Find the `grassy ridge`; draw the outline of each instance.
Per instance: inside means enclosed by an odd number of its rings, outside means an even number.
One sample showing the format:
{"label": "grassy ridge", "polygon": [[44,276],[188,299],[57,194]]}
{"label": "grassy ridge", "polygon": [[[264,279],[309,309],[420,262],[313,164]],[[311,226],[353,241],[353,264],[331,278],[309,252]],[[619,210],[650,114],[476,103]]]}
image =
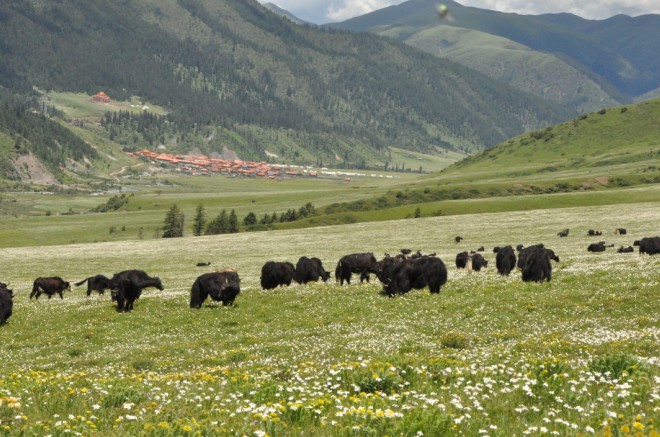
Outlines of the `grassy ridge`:
{"label": "grassy ridge", "polygon": [[[638,204],[634,209],[612,206],[469,215],[274,232],[169,240],[121,242],[0,250],[3,261],[3,280],[17,291],[14,315],[2,330],[3,373],[0,377],[0,425],[5,435],[79,433],[87,435],[187,435],[200,434],[339,435],[440,435],[448,433],[510,435],[544,429],[561,434],[618,433],[642,428],[648,434],[658,427],[654,401],[660,394],[658,377],[657,310],[660,259],[622,253],[587,254],[587,228],[603,229],[605,239],[618,246],[657,231],[658,201]],[[391,300],[378,296],[378,284],[338,287],[333,283],[298,286],[266,292],[259,288],[259,269],[267,259],[295,261],[300,255],[318,255],[330,270],[342,254],[367,250],[395,253],[403,247],[438,253],[449,268],[449,280],[439,296],[421,290]],[[37,275],[57,274],[74,281],[99,272],[107,274],[127,268],[141,268],[162,278],[165,291],[146,290],[131,314],[116,314],[107,296],[87,298],[81,288],[66,294],[64,299],[27,301],[32,281]],[[508,278],[499,277],[492,266],[472,275],[453,268],[453,257],[459,251],[510,243],[532,244],[543,241],[561,256],[549,284],[523,284],[517,273]],[[208,270],[194,267],[197,261],[212,261],[212,268],[236,266],[242,279],[242,290],[233,309],[207,304],[200,311],[187,309],[189,289],[195,277]],[[627,226],[628,236],[613,236],[614,227]],[[570,238],[558,239],[557,230],[571,227]],[[466,240],[455,245],[453,237],[460,233]]]}

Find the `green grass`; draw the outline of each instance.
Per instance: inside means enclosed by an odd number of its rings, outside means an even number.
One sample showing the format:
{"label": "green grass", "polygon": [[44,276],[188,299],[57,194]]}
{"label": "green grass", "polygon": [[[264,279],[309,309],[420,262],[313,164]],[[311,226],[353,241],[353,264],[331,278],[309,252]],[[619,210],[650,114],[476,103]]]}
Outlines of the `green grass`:
{"label": "green grass", "polygon": [[[545,430],[563,435],[625,433],[642,428],[650,436],[658,426],[658,299],[660,295],[660,258],[635,254],[587,253],[587,228],[603,229],[605,241],[620,246],[657,232],[658,200],[630,205],[596,206],[453,216],[258,233],[191,238],[0,249],[3,262],[2,280],[16,291],[14,314],[2,330],[3,371],[0,377],[0,429],[4,435],[63,435],[70,432],[86,435],[411,435],[482,434],[508,436]],[[403,247],[438,253],[449,269],[449,279],[439,296],[422,289],[390,300],[381,296],[378,283],[339,287],[332,282],[261,291],[258,272],[266,260],[296,260],[300,255],[319,256],[330,271],[345,253],[366,251],[395,253]],[[100,272],[108,275],[127,268],[140,268],[163,279],[165,291],[146,289],[132,313],[118,315],[107,296],[87,296],[77,287],[62,299],[29,301],[28,295],[35,276],[59,275],[72,282]],[[496,274],[491,250],[494,245],[543,242],[560,256],[549,284],[525,284],[516,272],[506,279]],[[212,268],[237,267],[242,281],[235,308],[223,308],[209,302],[199,310],[188,309],[189,288],[196,277]],[[483,245],[491,264],[485,271],[470,274],[453,268],[454,254]],[[570,226],[570,237],[558,239],[556,231]],[[614,227],[628,227],[629,235],[613,235]],[[195,268],[197,261],[212,261],[211,267]],[[460,245],[452,241],[458,233],[465,238]]]}
{"label": "green grass", "polygon": [[142,102],[140,98],[136,96],[130,101],[117,101],[113,100],[107,104],[93,102],[90,95],[79,93],[51,92],[46,94],[50,104],[63,111],[66,117],[84,119],[91,118],[95,119],[103,117],[106,112],[125,111],[139,113],[145,110],[161,115],[168,112],[161,107],[147,102]]}

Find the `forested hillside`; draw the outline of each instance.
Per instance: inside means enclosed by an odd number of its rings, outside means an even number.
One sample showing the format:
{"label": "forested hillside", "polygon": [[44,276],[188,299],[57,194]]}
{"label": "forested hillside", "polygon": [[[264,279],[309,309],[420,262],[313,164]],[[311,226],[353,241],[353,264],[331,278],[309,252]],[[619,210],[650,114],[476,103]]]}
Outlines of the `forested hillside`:
{"label": "forested hillside", "polygon": [[119,102],[135,96],[166,108],[170,114],[146,123],[125,123],[125,118],[110,116],[102,131],[126,147],[154,147],[163,142],[170,150],[184,151],[196,147],[206,154],[229,147],[245,159],[285,159],[290,162],[353,166],[381,165],[387,161],[387,146],[427,152],[443,148],[471,151],[487,148],[523,131],[549,125],[573,117],[571,112],[501,84],[452,62],[440,60],[387,38],[298,25],[279,17],[252,0],[139,0],[128,2],[110,2],[99,0],[65,0],[54,2],[15,0],[0,3],[0,85],[13,93],[32,94],[34,89],[93,94],[102,90]]}
{"label": "forested hillside", "polygon": [[637,17],[618,16],[605,20],[586,20],[571,14],[550,14],[535,16],[504,13],[471,7],[465,7],[453,1],[445,2],[451,12],[452,20],[440,20],[434,12],[437,2],[433,0],[409,0],[398,5],[389,7],[342,22],[328,25],[334,28],[363,32],[367,31],[389,36],[439,56],[454,60],[524,90],[584,112],[631,101],[635,98],[660,86],[660,61],[656,55],[660,50],[660,15],[649,15]]}

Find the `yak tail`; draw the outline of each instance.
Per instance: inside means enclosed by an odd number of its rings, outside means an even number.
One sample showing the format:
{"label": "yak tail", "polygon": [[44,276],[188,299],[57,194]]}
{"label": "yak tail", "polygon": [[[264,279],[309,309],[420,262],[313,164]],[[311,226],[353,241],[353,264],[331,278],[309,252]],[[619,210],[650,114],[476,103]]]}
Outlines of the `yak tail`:
{"label": "yak tail", "polygon": [[335,274],[336,282],[340,282],[343,277],[342,270],[342,265],[341,260],[337,265],[335,272]]}
{"label": "yak tail", "polygon": [[83,284],[88,281],[88,280],[92,278],[91,277],[87,278],[79,282],[75,283],[75,286],[79,286]]}

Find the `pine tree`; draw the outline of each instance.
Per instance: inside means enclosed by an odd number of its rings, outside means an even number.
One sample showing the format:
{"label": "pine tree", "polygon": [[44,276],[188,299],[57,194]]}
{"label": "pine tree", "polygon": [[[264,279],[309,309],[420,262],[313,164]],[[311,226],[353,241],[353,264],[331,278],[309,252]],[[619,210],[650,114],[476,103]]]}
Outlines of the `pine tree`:
{"label": "pine tree", "polygon": [[245,217],[243,221],[243,224],[247,227],[251,227],[256,225],[257,223],[257,217],[255,213],[253,212],[249,212]]}
{"label": "pine tree", "polygon": [[228,227],[228,232],[231,233],[235,233],[239,232],[239,228],[238,219],[234,209],[232,209],[230,215],[229,214]]}
{"label": "pine tree", "polygon": [[175,203],[170,209],[166,215],[162,236],[164,238],[174,238],[183,236],[184,224],[184,215]]}
{"label": "pine tree", "polygon": [[195,216],[193,220],[193,235],[198,236],[202,235],[206,225],[206,220],[204,206],[200,204],[197,208]]}

